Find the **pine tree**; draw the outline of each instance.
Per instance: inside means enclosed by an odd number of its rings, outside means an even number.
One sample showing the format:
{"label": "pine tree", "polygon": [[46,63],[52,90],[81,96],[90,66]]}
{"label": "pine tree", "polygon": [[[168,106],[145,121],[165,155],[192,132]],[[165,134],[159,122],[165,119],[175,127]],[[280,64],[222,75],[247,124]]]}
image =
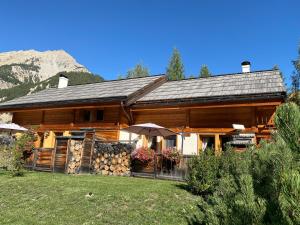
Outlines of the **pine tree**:
{"label": "pine tree", "polygon": [[132,78],[145,77],[149,76],[149,73],[148,68],[145,67],[141,64],[137,64],[134,69],[129,70],[127,73],[127,78]]}
{"label": "pine tree", "polygon": [[208,65],[202,65],[200,71],[199,77],[204,78],[206,78],[212,76],[212,75],[209,70],[207,66]]}
{"label": "pine tree", "polygon": [[293,101],[298,105],[300,106],[300,95],[299,91],[300,85],[300,47],[299,45],[298,54],[298,59],[297,59],[293,61],[292,62],[295,68],[295,70],[292,75],[291,77],[292,83],[292,101]]}
{"label": "pine tree", "polygon": [[180,80],[185,78],[184,72],[184,68],[179,51],[175,48],[174,48],[172,56],[168,67],[167,70],[166,74],[167,74],[169,80]]}

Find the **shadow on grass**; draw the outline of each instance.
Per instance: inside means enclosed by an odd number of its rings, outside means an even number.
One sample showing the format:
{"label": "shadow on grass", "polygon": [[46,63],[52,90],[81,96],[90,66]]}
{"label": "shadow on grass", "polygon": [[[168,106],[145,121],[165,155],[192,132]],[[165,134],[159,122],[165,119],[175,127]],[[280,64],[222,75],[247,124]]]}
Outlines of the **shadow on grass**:
{"label": "shadow on grass", "polygon": [[186,191],[192,193],[190,187],[185,183],[180,183],[178,184],[174,184],[174,186],[176,186],[178,188]]}
{"label": "shadow on grass", "polygon": [[10,173],[8,171],[4,169],[0,169],[0,176],[4,176],[8,174]]}

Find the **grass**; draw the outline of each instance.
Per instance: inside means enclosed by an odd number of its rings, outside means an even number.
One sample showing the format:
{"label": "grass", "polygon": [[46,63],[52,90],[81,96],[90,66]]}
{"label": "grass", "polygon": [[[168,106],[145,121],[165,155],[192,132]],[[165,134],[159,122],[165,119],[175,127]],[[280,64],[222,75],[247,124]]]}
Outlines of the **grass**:
{"label": "grass", "polygon": [[[37,172],[27,172],[24,177],[11,177],[6,173],[0,172],[0,224],[27,225],[39,224],[56,225],[62,224],[73,225],[82,224],[86,225],[95,224],[110,224],[114,225],[123,224],[187,224],[186,217],[197,211],[197,203],[199,199],[182,188],[183,184],[177,182],[126,177],[111,177],[88,175],[70,176],[62,174],[57,174]],[[90,192],[94,195],[91,197],[85,196]]]}

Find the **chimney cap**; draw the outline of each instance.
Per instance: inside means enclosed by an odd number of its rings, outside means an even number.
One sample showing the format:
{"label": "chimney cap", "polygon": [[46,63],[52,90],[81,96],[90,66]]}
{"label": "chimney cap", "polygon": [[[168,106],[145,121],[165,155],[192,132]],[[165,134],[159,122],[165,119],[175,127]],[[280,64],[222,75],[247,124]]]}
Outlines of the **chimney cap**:
{"label": "chimney cap", "polygon": [[251,65],[250,61],[244,61],[240,64],[243,65]]}
{"label": "chimney cap", "polygon": [[59,77],[63,77],[68,79],[68,77],[67,76],[63,74],[59,74]]}

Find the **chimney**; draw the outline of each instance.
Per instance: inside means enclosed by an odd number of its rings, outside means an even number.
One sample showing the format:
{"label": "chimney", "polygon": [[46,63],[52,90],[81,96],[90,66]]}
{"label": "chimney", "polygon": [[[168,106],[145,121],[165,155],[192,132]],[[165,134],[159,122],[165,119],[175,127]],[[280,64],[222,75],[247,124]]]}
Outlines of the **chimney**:
{"label": "chimney", "polygon": [[68,82],[69,80],[65,75],[61,74],[59,76],[58,88],[64,88],[68,86]]}
{"label": "chimney", "polygon": [[241,64],[242,68],[242,72],[245,73],[249,73],[250,72],[250,68],[251,64],[249,61],[243,61]]}

